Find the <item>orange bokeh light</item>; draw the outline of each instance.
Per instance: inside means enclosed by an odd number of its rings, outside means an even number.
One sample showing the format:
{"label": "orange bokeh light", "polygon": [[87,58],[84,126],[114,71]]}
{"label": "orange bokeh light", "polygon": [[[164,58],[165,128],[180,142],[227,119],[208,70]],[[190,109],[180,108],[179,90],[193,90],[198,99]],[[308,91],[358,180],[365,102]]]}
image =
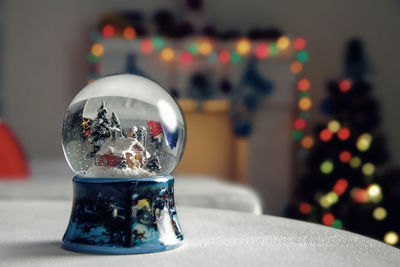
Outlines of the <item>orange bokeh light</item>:
{"label": "orange bokeh light", "polygon": [[124,29],[123,34],[124,39],[129,40],[131,40],[135,38],[136,36],[136,32],[134,28],[129,26]]}
{"label": "orange bokeh light", "polygon": [[304,92],[302,91],[307,91],[310,87],[310,81],[308,79],[304,78],[300,79],[297,83],[297,86],[298,90]]}
{"label": "orange bokeh light", "polygon": [[290,67],[290,68],[292,72],[297,74],[298,73],[302,72],[303,68],[303,64],[297,61],[296,61],[292,63]]}

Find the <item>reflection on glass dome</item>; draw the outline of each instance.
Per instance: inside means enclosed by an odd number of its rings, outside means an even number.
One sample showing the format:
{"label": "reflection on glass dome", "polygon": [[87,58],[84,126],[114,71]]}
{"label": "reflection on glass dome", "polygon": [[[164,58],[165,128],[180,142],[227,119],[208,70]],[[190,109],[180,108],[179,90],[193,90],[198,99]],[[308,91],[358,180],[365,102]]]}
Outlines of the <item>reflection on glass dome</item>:
{"label": "reflection on glass dome", "polygon": [[65,155],[71,167],[79,176],[100,178],[117,177],[147,177],[165,174],[170,174],[180,161],[185,143],[185,123],[181,112],[176,103],[166,91],[150,80],[134,75],[125,74],[105,77],[87,86],[74,98],[69,107],[63,126],[63,147]]}

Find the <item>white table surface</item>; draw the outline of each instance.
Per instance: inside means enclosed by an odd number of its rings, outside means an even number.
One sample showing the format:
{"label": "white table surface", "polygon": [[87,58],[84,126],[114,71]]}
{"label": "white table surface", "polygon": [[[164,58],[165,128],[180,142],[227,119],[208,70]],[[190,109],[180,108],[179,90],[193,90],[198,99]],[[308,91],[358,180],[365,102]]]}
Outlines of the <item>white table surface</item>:
{"label": "white table surface", "polygon": [[49,201],[31,200],[0,200],[0,266],[168,266],[336,266],[400,266],[400,250],[378,241],[344,231],[318,225],[271,216],[259,216],[248,213],[210,209],[178,206],[179,219],[185,234],[184,245],[176,250],[158,253],[120,256],[81,254],[60,249],[60,241],[67,225],[71,207],[71,202],[58,200]]}
{"label": "white table surface", "polygon": [[[209,208],[223,209],[247,212],[255,214],[262,214],[261,201],[257,194],[251,189],[245,186],[226,182],[208,176],[194,175],[178,175],[175,180],[175,200],[178,205]],[[27,180],[19,180],[15,181],[9,180],[0,180],[0,199],[25,199],[48,200],[72,200],[72,179],[74,174],[69,168],[64,158],[53,160],[40,160],[32,162],[32,176]]]}

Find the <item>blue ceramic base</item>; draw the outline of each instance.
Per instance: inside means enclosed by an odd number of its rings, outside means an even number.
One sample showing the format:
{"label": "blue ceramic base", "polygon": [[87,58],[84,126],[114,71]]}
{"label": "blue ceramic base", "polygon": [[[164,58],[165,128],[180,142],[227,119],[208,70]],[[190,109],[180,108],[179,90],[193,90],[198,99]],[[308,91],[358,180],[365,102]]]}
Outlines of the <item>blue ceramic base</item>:
{"label": "blue ceramic base", "polygon": [[85,178],[77,177],[73,178],[74,186],[74,198],[70,221],[63,239],[63,248],[78,252],[101,254],[129,254],[157,252],[176,248],[182,244],[183,236],[177,217],[174,200],[174,178],[170,176],[161,176],[154,178],[131,178],[127,179],[111,178]]}

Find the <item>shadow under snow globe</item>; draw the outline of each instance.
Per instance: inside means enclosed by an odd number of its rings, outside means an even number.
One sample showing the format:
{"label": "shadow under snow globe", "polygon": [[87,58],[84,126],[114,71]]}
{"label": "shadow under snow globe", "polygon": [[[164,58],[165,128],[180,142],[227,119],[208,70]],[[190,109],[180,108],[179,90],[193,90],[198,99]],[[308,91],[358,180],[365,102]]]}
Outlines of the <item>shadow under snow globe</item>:
{"label": "shadow under snow globe", "polygon": [[64,120],[62,136],[64,154],[71,168],[77,174],[73,179],[74,197],[70,221],[63,239],[63,248],[74,251],[104,254],[123,254],[156,252],[176,248],[183,242],[183,235],[178,220],[174,200],[174,178],[170,174],[180,161],[185,144],[185,123],[181,110],[171,96],[157,84],[145,78],[129,74],[122,74],[104,77],[88,85],[79,92],[71,102]]}

